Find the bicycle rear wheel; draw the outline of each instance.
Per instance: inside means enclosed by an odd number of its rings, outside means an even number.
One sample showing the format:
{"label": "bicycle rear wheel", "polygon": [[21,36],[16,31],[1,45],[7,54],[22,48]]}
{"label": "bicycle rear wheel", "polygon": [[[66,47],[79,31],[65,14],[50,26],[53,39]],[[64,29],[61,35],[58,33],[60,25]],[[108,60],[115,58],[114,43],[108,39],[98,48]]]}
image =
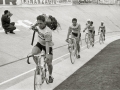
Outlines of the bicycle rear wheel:
{"label": "bicycle rear wheel", "polygon": [[88,33],[86,33],[85,37],[85,41],[87,45],[88,50],[90,47],[90,41]]}
{"label": "bicycle rear wheel", "polygon": [[42,74],[40,69],[36,69],[35,71],[34,78],[34,90],[41,90],[41,87],[44,81],[43,80]]}
{"label": "bicycle rear wheel", "polygon": [[71,47],[70,58],[72,64],[74,64],[76,59],[76,50],[77,52],[76,48],[76,44],[74,42]]}

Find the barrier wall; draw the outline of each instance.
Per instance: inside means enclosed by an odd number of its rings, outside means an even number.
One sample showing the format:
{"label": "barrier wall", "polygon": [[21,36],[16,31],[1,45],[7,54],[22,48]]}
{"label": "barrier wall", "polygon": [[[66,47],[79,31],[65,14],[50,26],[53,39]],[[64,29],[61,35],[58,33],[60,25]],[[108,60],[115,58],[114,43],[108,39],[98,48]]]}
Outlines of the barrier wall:
{"label": "barrier wall", "polygon": [[7,5],[22,5],[26,4],[29,5],[42,4],[48,4],[46,5],[53,4],[65,4],[70,3],[74,5],[75,3],[75,5],[78,4],[84,3],[87,4],[91,3],[102,4],[120,4],[120,0],[0,0],[0,4]]}

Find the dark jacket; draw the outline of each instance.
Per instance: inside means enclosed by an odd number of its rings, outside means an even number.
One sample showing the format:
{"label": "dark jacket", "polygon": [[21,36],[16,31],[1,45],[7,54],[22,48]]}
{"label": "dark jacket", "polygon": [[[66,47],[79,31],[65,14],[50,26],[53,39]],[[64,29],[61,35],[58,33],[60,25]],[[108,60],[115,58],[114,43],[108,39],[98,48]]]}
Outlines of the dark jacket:
{"label": "dark jacket", "polygon": [[9,16],[3,15],[2,14],[1,20],[2,26],[5,30],[10,24],[10,18],[7,17]]}

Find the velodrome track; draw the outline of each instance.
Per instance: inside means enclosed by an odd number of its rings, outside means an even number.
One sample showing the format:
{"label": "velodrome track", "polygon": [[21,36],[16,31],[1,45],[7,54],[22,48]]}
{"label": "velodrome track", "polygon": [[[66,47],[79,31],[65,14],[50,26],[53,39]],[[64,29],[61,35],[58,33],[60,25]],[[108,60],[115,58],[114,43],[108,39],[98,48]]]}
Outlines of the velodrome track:
{"label": "velodrome track", "polygon": [[[60,24],[61,24],[62,30],[59,30],[59,32],[53,32],[53,38],[54,44],[55,42],[54,48],[56,48],[63,45],[66,45],[65,38],[66,40],[67,30],[68,28],[71,23],[71,19],[74,17],[76,17],[81,25],[82,30],[84,29],[85,25],[87,19],[90,19],[94,21],[96,32],[98,31],[98,28],[100,24],[100,21],[104,21],[105,23],[107,32],[118,31],[120,30],[120,26],[119,28],[120,22],[120,17],[119,19],[120,12],[120,8],[119,6],[109,5],[78,5],[76,6],[65,6],[57,7],[59,6],[51,7],[4,7],[0,7],[0,15],[2,15],[4,10],[8,9],[9,10],[14,14],[11,19],[12,21],[16,22],[17,30],[15,35],[10,34],[6,35],[2,30],[2,28],[0,28],[0,65],[14,61],[26,57],[29,52],[31,51],[32,47],[31,45],[32,31],[29,30],[29,27],[30,23],[34,22],[36,18],[39,14],[44,13],[50,14],[56,17]],[[0,84],[1,82],[0,89],[3,90],[1,89],[6,89],[13,85],[22,81],[34,74],[33,73],[29,73],[24,76],[25,77],[20,77],[16,79],[9,82],[7,82],[3,84],[1,83],[30,70],[34,68],[36,64],[32,63],[31,65],[27,65],[26,60],[27,59],[20,61],[10,64],[0,67],[0,73],[1,71],[0,78]],[[54,59],[55,59],[64,55],[68,53],[67,47],[65,46],[61,48],[59,48],[54,50]],[[116,33],[109,33],[108,36],[110,36],[118,34],[118,33],[114,32]],[[35,39],[34,46],[37,40],[37,34]],[[83,39],[85,35],[83,32],[82,35],[82,39]]]}

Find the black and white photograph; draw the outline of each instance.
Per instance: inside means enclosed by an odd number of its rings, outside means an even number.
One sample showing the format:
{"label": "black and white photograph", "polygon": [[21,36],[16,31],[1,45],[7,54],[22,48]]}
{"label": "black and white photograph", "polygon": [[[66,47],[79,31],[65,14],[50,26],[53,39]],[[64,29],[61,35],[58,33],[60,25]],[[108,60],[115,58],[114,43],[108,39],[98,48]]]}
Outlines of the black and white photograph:
{"label": "black and white photograph", "polygon": [[0,90],[120,90],[120,0],[0,0],[0,19],[1,17],[0,26]]}

